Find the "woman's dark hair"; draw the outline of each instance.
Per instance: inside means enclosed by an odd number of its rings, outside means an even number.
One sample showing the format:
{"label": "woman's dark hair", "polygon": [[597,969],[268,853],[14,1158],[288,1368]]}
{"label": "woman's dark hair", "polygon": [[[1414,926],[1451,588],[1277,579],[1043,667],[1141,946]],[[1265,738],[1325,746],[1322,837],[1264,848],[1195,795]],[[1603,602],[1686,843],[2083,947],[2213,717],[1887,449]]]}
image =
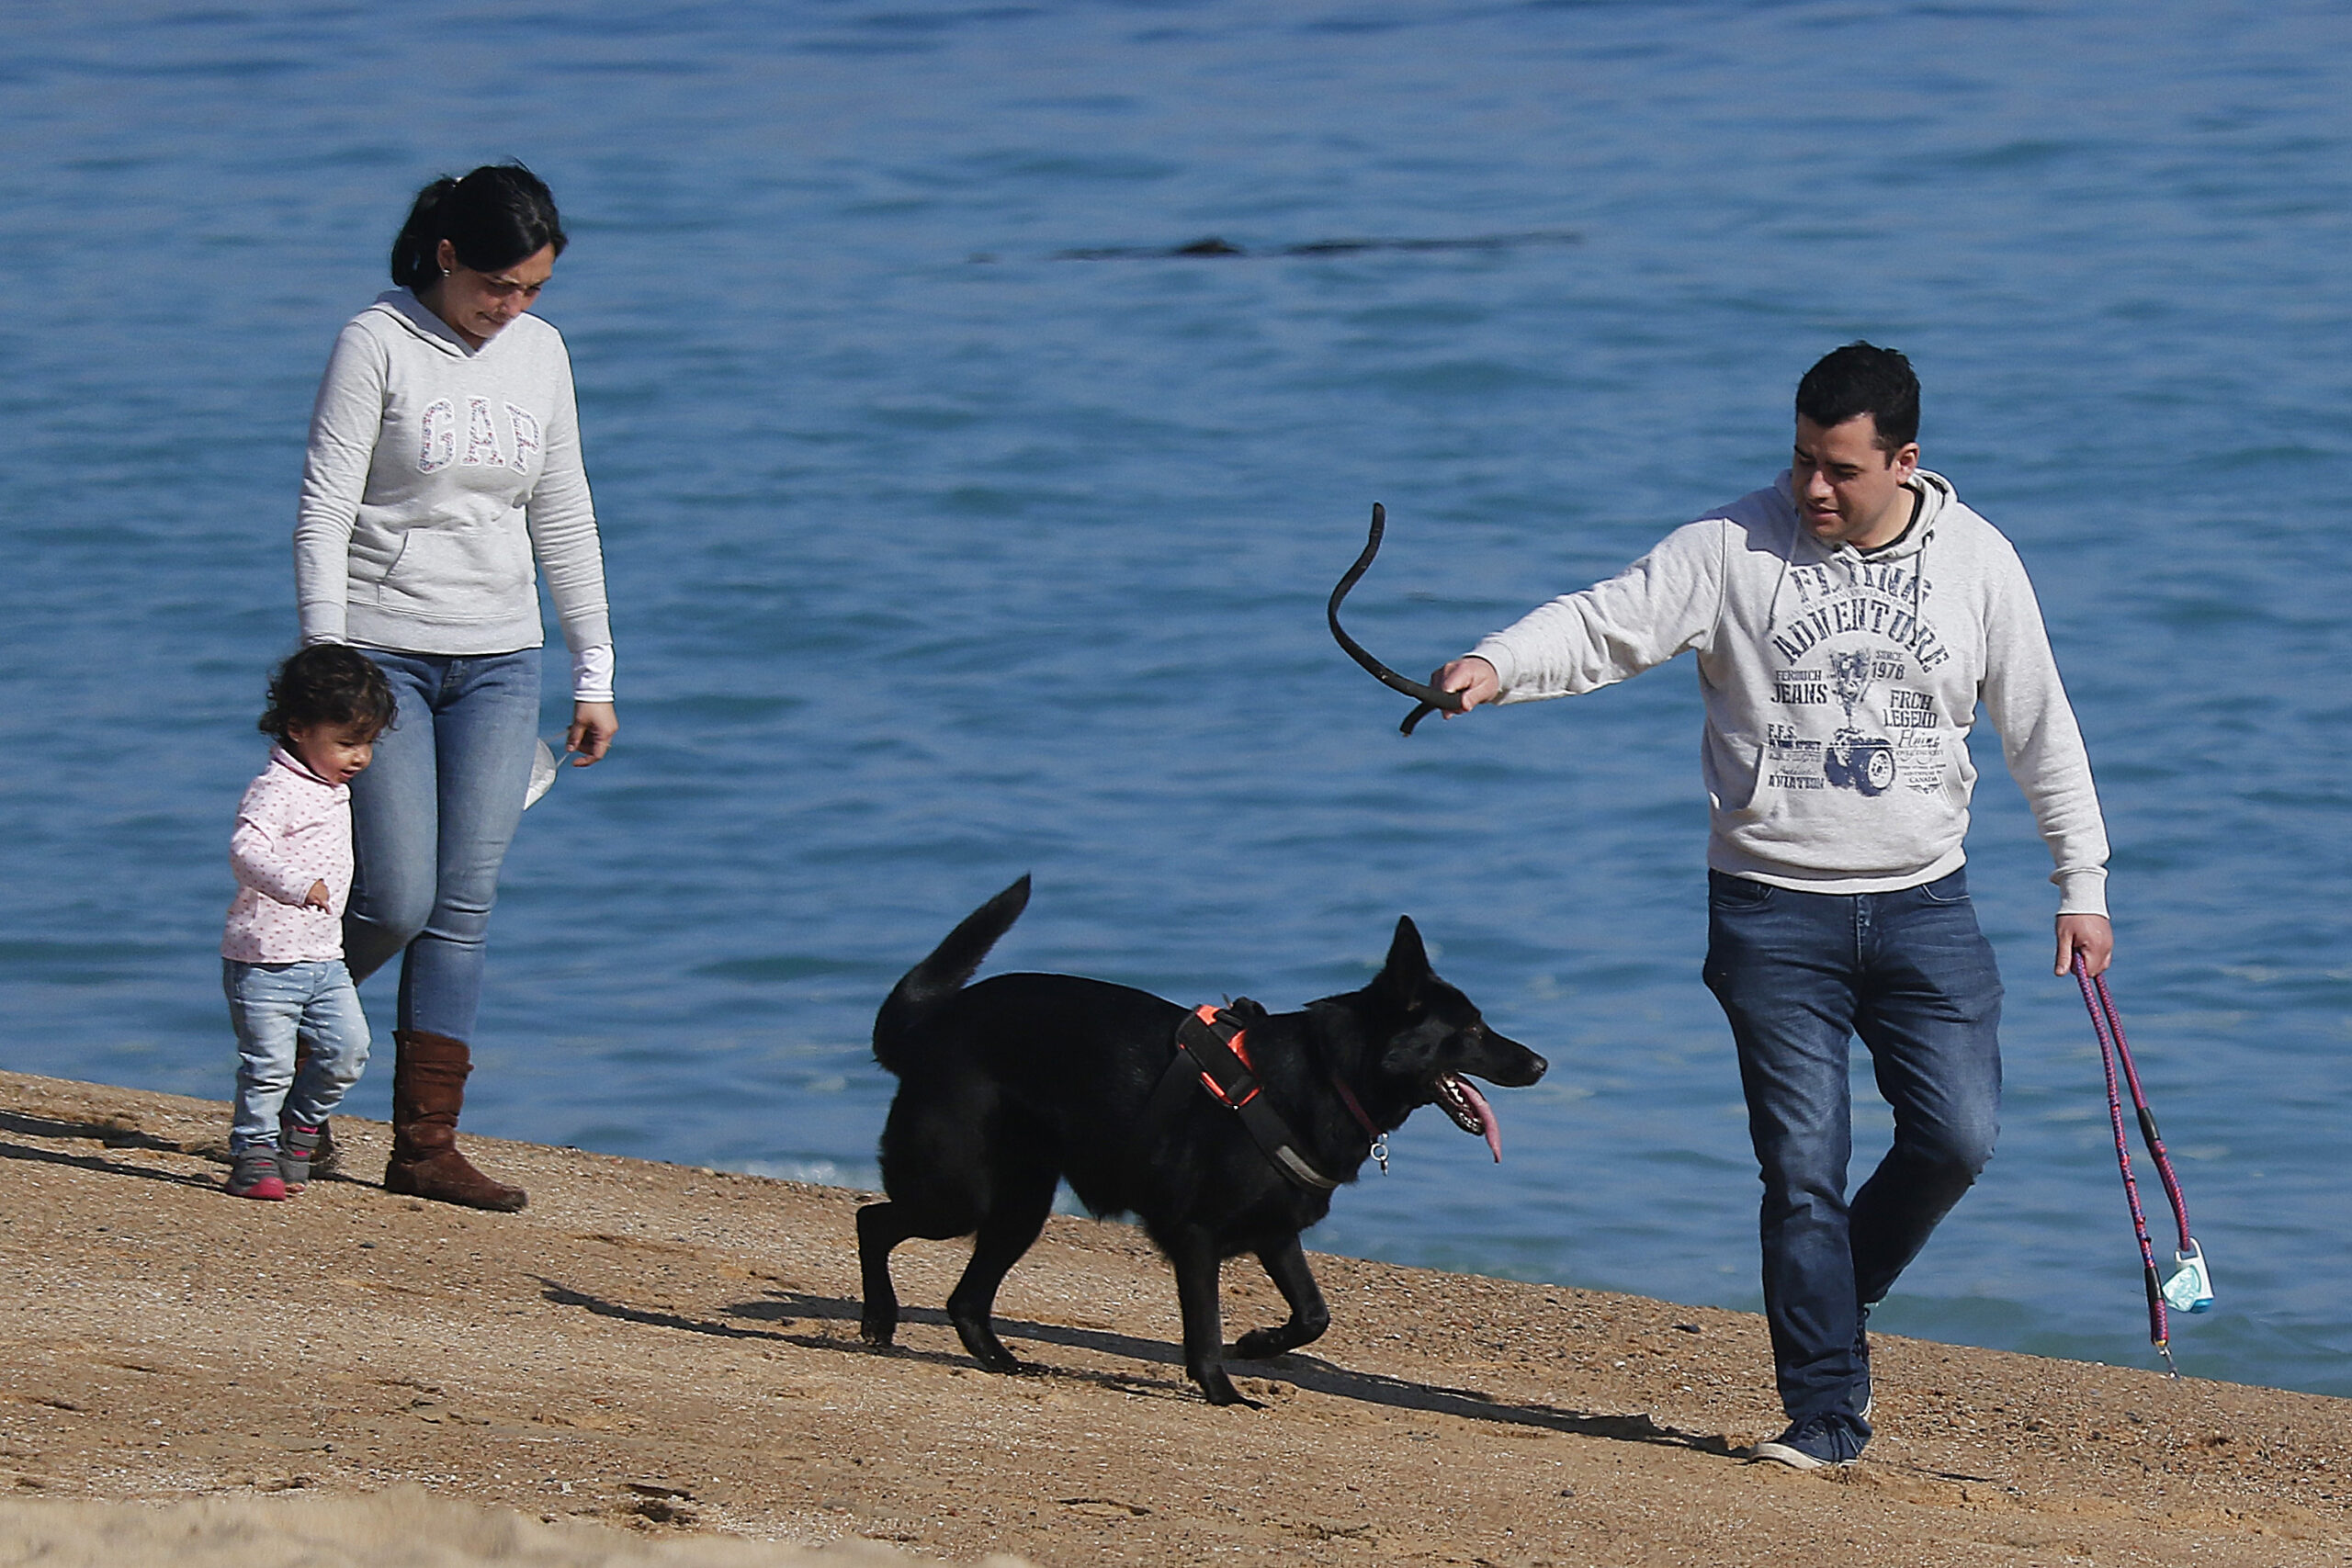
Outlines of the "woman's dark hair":
{"label": "woman's dark hair", "polygon": [[439,242],[449,240],[461,265],[480,272],[494,272],[512,265],[550,246],[560,256],[568,243],[552,195],[546,184],[518,162],[479,167],[461,178],[442,176],[420,190],[391,251],[390,272],[394,283],[416,292],[431,286],[443,275],[437,257]]}
{"label": "woman's dark hair", "polygon": [[1920,387],[1907,358],[1897,351],[1858,341],[1833,351],[1815,364],[1802,379],[1795,399],[1796,412],[1826,430],[1867,412],[1873,417],[1877,447],[1891,454],[1917,441],[1920,416]]}
{"label": "woman's dark hair", "polygon": [[396,713],[396,699],[379,667],[361,651],[345,644],[322,643],[304,648],[283,661],[273,673],[267,694],[269,706],[258,722],[258,729],[283,741],[291,730],[320,725],[369,724],[379,729],[390,727]]}

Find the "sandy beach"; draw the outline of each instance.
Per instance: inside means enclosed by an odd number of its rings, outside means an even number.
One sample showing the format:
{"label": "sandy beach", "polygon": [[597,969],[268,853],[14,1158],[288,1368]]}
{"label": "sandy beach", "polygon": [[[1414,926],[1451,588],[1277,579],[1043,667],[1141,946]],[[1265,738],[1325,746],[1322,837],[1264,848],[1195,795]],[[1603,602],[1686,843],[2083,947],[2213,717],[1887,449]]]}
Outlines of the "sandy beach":
{"label": "sandy beach", "polygon": [[[1629,1297],[1318,1258],[1334,1327],[1308,1351],[1246,1370],[1240,1385],[1265,1408],[1212,1409],[1182,1376],[1171,1279],[1132,1228],[1057,1217],[1005,1286],[999,1327],[1035,1374],[1007,1379],[976,1370],[939,1313],[964,1249],[911,1242],[898,1256],[908,1320],[893,1352],[857,1339],[853,1191],[476,1138],[484,1164],[532,1191],[525,1213],[488,1215],[388,1196],[368,1180],[332,1179],[282,1205],[223,1196],[225,1107],[196,1100],[1,1073],[0,1562],[718,1564],[920,1559],[1074,1563],[1900,1564],[2289,1564],[2352,1562],[2352,1402],[1894,1338],[1876,1341],[1878,1437],[1857,1470],[1802,1474],[1737,1458],[1778,1426],[1759,1318]],[[1227,1333],[1273,1319],[1279,1303],[1252,1263],[1227,1269]],[[384,1128],[339,1121],[356,1175],[381,1170]]]}

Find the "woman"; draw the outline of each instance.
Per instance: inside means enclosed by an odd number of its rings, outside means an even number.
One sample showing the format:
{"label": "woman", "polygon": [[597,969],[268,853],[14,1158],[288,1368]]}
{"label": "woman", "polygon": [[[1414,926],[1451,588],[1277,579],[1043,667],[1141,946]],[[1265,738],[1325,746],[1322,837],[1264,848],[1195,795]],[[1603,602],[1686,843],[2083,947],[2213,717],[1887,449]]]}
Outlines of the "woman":
{"label": "woman", "polygon": [[567,243],[548,187],[518,164],[435,181],[421,192],[391,251],[392,288],[343,329],[329,360],[311,428],[294,554],[303,641],[356,644],[383,670],[396,694],[399,715],[352,788],[356,876],[345,920],[346,962],[356,981],[401,953],[388,1190],[484,1209],[520,1210],[526,1192],[477,1171],[454,1143],[481,991],[484,938],[500,867],[522,812],[536,748],[542,634],[533,563],[547,579],[571,656],[574,709],[566,741],[576,766],[601,760],[614,737],[613,659],[599,539],[580,451],[569,358],[559,333],[526,311]]}

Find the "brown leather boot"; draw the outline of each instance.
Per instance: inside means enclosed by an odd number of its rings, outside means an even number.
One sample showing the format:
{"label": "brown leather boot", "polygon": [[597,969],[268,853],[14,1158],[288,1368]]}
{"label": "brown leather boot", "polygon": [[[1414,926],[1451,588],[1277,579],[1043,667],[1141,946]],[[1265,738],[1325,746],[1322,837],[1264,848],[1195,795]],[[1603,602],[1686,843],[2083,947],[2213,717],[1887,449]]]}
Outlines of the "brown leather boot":
{"label": "brown leather boot", "polygon": [[394,1031],[395,1055],[392,1120],[393,1142],[383,1186],[390,1192],[497,1212],[520,1211],[527,1201],[526,1190],[493,1180],[475,1168],[456,1147],[455,1134],[471,1060],[465,1042],[423,1031]]}

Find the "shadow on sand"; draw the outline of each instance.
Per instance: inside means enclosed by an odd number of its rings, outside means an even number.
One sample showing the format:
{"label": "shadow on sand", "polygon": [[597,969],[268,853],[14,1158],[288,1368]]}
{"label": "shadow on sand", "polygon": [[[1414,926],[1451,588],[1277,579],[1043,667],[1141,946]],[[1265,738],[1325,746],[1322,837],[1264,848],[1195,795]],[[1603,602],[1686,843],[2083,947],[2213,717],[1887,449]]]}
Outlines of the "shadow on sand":
{"label": "shadow on sand", "polygon": [[[1647,1414],[1607,1415],[1506,1400],[1480,1392],[1349,1370],[1313,1356],[1295,1353],[1261,1361],[1227,1363],[1237,1375],[1288,1384],[1303,1391],[1399,1409],[1617,1441],[1677,1448],[1726,1457],[1736,1452],[1723,1437],[1660,1427]],[[777,1340],[806,1348],[854,1355],[914,1359],[952,1368],[974,1364],[961,1353],[874,1348],[842,1333],[746,1326],[745,1323],[856,1325],[862,1309],[854,1300],[785,1292],[762,1301],[735,1303],[722,1310],[727,1322],[629,1307],[540,1278],[547,1301],[622,1321],[724,1338]],[[1173,1345],[1124,1334],[999,1317],[996,1327],[1008,1337],[1180,1370],[1176,1378],[1146,1378],[1059,1367],[1032,1366],[1030,1373],[1081,1382],[1132,1396],[1191,1400],[1198,1397],[1181,1373],[1182,1352]],[[949,1327],[945,1313],[934,1309],[905,1308],[901,1322]]]}

